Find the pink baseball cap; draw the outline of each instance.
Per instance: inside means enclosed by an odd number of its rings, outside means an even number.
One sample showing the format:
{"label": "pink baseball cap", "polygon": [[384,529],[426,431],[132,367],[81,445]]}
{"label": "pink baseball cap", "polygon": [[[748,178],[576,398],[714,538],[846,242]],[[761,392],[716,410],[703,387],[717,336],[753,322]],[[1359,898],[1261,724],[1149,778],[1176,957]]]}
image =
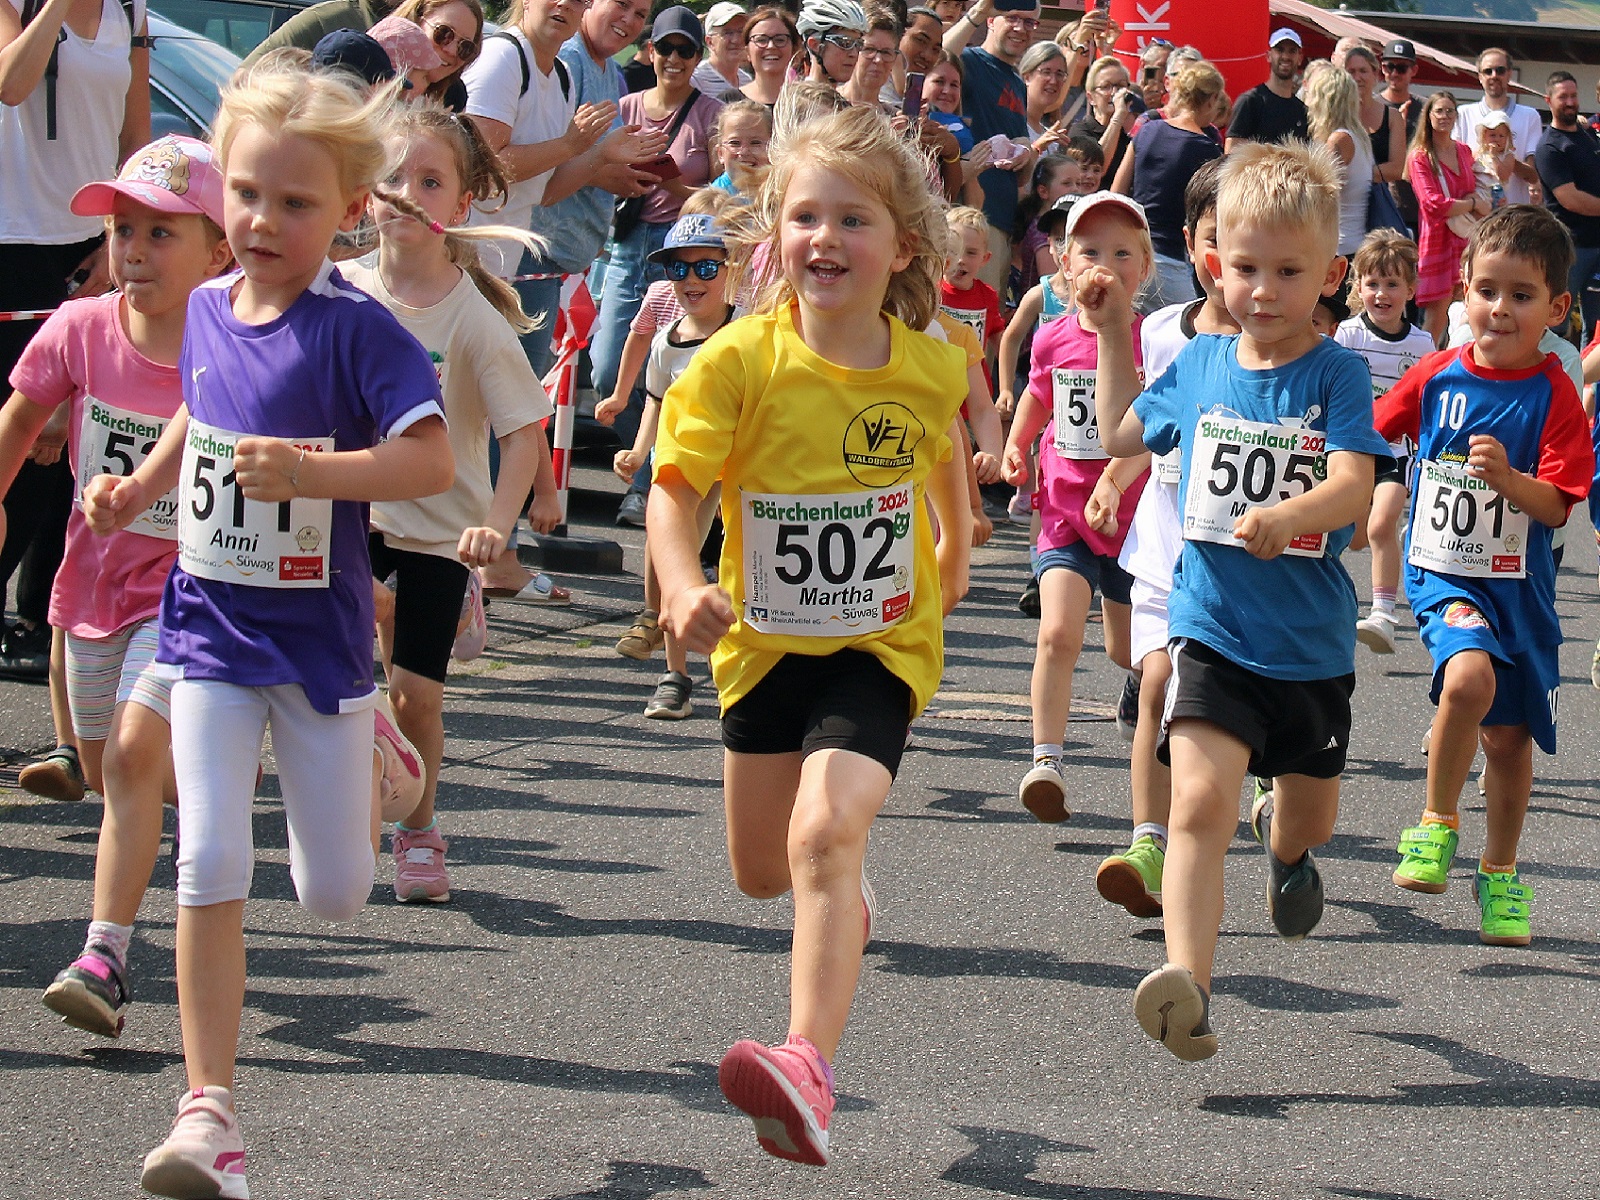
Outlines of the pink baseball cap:
{"label": "pink baseball cap", "polygon": [[223,222],[223,176],[210,145],[188,136],[166,135],[144,147],[129,158],[115,181],[94,182],[81,187],[71,200],[70,211],[79,216],[105,216],[114,213],[116,195],[122,195],[163,213],[204,215],[220,226]]}
{"label": "pink baseball cap", "polygon": [[403,76],[414,70],[430,71],[442,66],[444,62],[427,31],[409,18],[391,15],[378,22],[367,31],[367,35],[379,43],[388,55],[396,73]]}

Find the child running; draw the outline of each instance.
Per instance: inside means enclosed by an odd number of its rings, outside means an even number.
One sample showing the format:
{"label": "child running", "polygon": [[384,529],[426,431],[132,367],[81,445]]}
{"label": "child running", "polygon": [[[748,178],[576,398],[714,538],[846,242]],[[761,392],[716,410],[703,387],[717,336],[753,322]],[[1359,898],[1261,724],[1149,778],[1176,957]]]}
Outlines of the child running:
{"label": "child running", "polygon": [[[1418,251],[1414,242],[1392,229],[1378,229],[1367,235],[1351,261],[1362,312],[1338,325],[1334,340],[1360,354],[1367,363],[1376,398],[1387,393],[1412,366],[1437,348],[1432,338],[1421,327],[1412,325],[1404,314],[1417,289]],[[1357,640],[1376,653],[1390,654],[1396,650],[1396,605],[1401,569],[1400,521],[1408,494],[1411,449],[1403,440],[1389,444],[1390,460],[1378,460],[1372,506],[1365,528],[1371,551],[1372,606],[1369,615],[1356,623]]]}
{"label": "child running", "polygon": [[[106,217],[110,269],[118,292],[70,303],[46,321],[11,373],[14,392],[0,415],[0,493],[9,486],[35,437],[57,410],[66,405],[69,455],[80,490],[96,474],[130,471],[142,462],[183,402],[178,364],[190,292],[228,266],[229,252],[222,230],[222,177],[208,146],[189,137],[164,137],[131,155],[117,180],[82,187],[70,204],[76,215]],[[65,633],[70,714],[85,777],[106,798],[96,853],[93,914],[82,955],[55,976],[42,1000],[72,1026],[108,1037],[119,1037],[132,996],[126,963],[133,925],[159,851],[163,801],[174,798],[168,729],[170,684],[153,669],[161,591],[177,551],[176,495],[168,494],[123,532],[95,538],[76,505],[68,518],[66,552],[51,595],[50,624]]]}
{"label": "child running", "polygon": [[[1150,478],[1138,500],[1118,562],[1130,577],[1130,658],[1139,674],[1138,703],[1131,758],[1132,836],[1128,849],[1105,857],[1096,870],[1096,888],[1103,898],[1144,919],[1162,914],[1162,880],[1171,802],[1171,772],[1157,754],[1166,689],[1172,668],[1168,650],[1168,602],[1183,535],[1180,501],[1181,453],[1173,451],[1154,460]],[[1162,308],[1145,319],[1139,331],[1145,377],[1159,379],[1180,351],[1198,334],[1238,334],[1239,326],[1226,307],[1206,255],[1216,252],[1216,205],[1221,159],[1204,164],[1186,185],[1184,240],[1204,298]],[[1132,375],[1139,364],[1129,363],[1124,366]]]}
{"label": "child running", "polygon": [[1539,348],[1548,323],[1562,319],[1573,299],[1566,289],[1574,249],[1566,229],[1543,208],[1519,205],[1498,210],[1476,227],[1465,257],[1466,305],[1474,341],[1464,348],[1433,353],[1416,365],[1376,407],[1377,429],[1386,437],[1415,439],[1419,466],[1408,539],[1407,596],[1435,668],[1429,697],[1438,705],[1428,757],[1425,809],[1419,825],[1402,831],[1394,883],[1410,891],[1443,894],[1459,839],[1459,796],[1480,743],[1488,827],[1475,881],[1483,943],[1526,946],[1531,940],[1530,910],[1533,893],[1517,871],[1518,846],[1532,787],[1532,744],[1555,753],[1561,634],[1555,604],[1551,534],[1587,494],[1596,465],[1581,401],[1557,357]]}
{"label": "child running", "polygon": [[957,207],[948,210],[947,219],[953,238],[957,241],[946,261],[940,288],[940,308],[947,315],[966,324],[973,329],[985,356],[985,377],[989,378],[988,362],[992,359],[1001,333],[999,302],[995,289],[981,279],[978,273],[992,256],[987,243],[988,222],[980,210],[968,207]]}
{"label": "child running", "polygon": [[1174,675],[1168,686],[1160,752],[1172,769],[1171,822],[1162,889],[1168,962],[1141,981],[1133,1004],[1140,1026],[1180,1058],[1193,1061],[1213,1056],[1219,1043],[1209,1021],[1212,968],[1223,907],[1223,864],[1237,824],[1240,789],[1247,772],[1277,780],[1252,813],[1252,823],[1269,852],[1268,911],[1280,936],[1303,938],[1321,918],[1324,888],[1310,849],[1331,837],[1348,739],[1353,685],[1355,592],[1339,560],[1372,491],[1373,458],[1386,450],[1371,426],[1371,384],[1361,359],[1315,331],[1311,316],[1320,294],[1337,288],[1345,265],[1336,254],[1340,185],[1338,165],[1327,149],[1249,143],[1223,163],[1217,206],[1217,247],[1208,265],[1241,332],[1236,336],[1196,336],[1142,393],[1132,367],[1130,301],[1118,274],[1101,266],[1076,278],[1081,320],[1103,339],[1096,398],[1104,447],[1112,454],[1182,450],[1183,546],[1168,609]]}
{"label": "child running", "polygon": [[[379,628],[395,721],[420,754],[425,775],[421,801],[394,823],[394,893],[401,902],[446,902],[451,895],[444,840],[434,813],[444,747],[443,694],[464,597],[473,629],[482,631],[481,585],[476,571],[500,557],[531,488],[536,497],[528,515],[535,531],[547,532],[561,521],[549,446],[540,424],[553,410],[515,335],[532,329],[511,287],[481,267],[473,241],[489,238],[533,239],[525,232],[498,226],[464,226],[474,200],[492,204],[507,184],[475,126],[428,100],[399,109],[392,124],[395,168],[370,203],[381,244],[376,265],[340,268],[348,281],[381,301],[430,354],[442,391],[457,475],[450,491],[421,500],[387,501],[372,505],[369,551],[374,579],[394,579],[394,617]],[[486,428],[499,440],[499,480],[491,486]]]}
{"label": "child running", "polygon": [[[1115,519],[1119,500],[1136,505],[1148,474],[1149,454],[1136,449],[1131,458],[1115,459],[1103,449],[1093,407],[1098,343],[1071,312],[1043,327],[1035,337],[1029,386],[1018,405],[1004,453],[1006,481],[1020,485],[1028,480],[1028,449],[1043,429],[1039,455],[1037,575],[1040,585],[1041,616],[1031,685],[1033,764],[1019,785],[1019,801],[1042,822],[1062,822],[1070,816],[1062,767],[1063,743],[1071,706],[1073,672],[1082,650],[1085,626],[1096,587],[1102,592],[1106,653],[1121,669],[1128,670],[1130,577],[1116,562],[1127,529]],[[1095,267],[1115,273],[1122,292],[1134,296],[1153,271],[1154,257],[1142,206],[1118,193],[1100,192],[1080,199],[1059,228],[1050,225],[1053,249],[1069,279]],[[1129,313],[1130,345],[1143,319]],[[1123,690],[1138,693],[1130,672]]]}
{"label": "child running", "polygon": [[224,90],[213,139],[224,175],[223,225],[242,270],[198,287],[190,301],[181,361],[185,402],[148,459],[129,477],[97,476],[85,491],[85,517],[96,532],[126,527],[179,480],[179,557],[163,592],[157,661],[172,680],[172,740],[182,834],[178,863],[177,990],[189,1087],[167,1140],[145,1158],[142,1185],[156,1195],[248,1197],[244,1149],[232,1093],[245,983],[243,905],[254,872],[251,795],[264,732],[270,722],[289,833],[291,876],[302,904],[321,918],[346,921],[360,911],[372,886],[374,825],[372,640],[374,623],[365,502],[411,498],[448,489],[455,473],[435,372],[425,353],[380,304],[345,283],[327,257],[337,231],[354,229],[365,210],[368,190],[386,175],[388,90],[367,98],[339,76],[263,67],[241,77]]}
{"label": "child running", "polygon": [[[712,337],[664,399],[648,525],[665,603],[664,624],[692,650],[709,653],[722,704],[728,848],[735,883],[752,897],[795,896],[788,1038],[776,1046],[740,1040],[723,1057],[718,1076],[726,1098],[753,1119],[761,1147],[779,1157],[820,1166],[828,1162],[835,1057],[855,990],[874,911],[863,868],[869,826],[888,795],[913,719],[937,689],[943,663],[942,617],[964,594],[971,529],[954,417],[967,388],[961,351],[916,333],[933,319],[946,242],[943,213],[928,191],[921,161],[878,111],[863,106],[780,129],[748,238],[767,247],[780,274],[751,315]],[[720,478],[725,535],[720,586],[704,582],[698,560],[697,509]],[[942,532],[937,554],[923,499],[926,490]]]}
{"label": "child running", "polygon": [[[740,314],[728,298],[730,272],[723,232],[712,215],[698,213],[680,217],[667,235],[662,248],[649,257],[662,265],[683,314],[654,336],[646,368],[645,409],[633,448],[616,452],[613,470],[626,482],[633,478],[655,446],[662,398],[709,338]],[[646,718],[677,720],[693,715],[693,682],[688,674],[687,652],[682,642],[668,629],[664,633],[666,668],[643,712]],[[720,500],[720,487],[714,485],[702,500],[696,514],[699,544],[705,541]],[[654,572],[647,536],[646,570]]]}

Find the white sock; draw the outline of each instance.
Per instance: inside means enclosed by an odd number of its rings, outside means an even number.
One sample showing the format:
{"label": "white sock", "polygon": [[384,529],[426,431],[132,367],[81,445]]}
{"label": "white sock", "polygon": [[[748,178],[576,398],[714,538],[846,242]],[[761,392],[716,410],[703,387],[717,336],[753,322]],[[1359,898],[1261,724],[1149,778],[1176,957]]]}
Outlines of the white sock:
{"label": "white sock", "polygon": [[1048,760],[1060,760],[1063,756],[1063,748],[1061,744],[1036,744],[1034,748],[1034,761],[1038,763]]}
{"label": "white sock", "polygon": [[92,921],[89,926],[84,951],[97,947],[110,953],[115,960],[119,968],[125,967],[127,953],[133,929],[133,925],[119,925],[104,921]]}

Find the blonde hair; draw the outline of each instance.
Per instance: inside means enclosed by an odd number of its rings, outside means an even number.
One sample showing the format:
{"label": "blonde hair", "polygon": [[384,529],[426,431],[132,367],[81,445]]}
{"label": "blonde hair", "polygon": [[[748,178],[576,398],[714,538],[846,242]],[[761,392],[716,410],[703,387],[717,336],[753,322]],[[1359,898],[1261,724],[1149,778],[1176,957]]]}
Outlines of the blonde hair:
{"label": "blonde hair", "polygon": [[1314,141],[1325,142],[1336,132],[1345,131],[1368,156],[1372,153],[1369,137],[1360,118],[1360,94],[1354,79],[1344,69],[1319,72],[1305,87],[1303,99],[1308,111],[1310,132]]}
{"label": "blonde hair", "polygon": [[[789,126],[780,118],[771,153],[772,167],[752,205],[730,219],[730,240],[748,253],[764,243],[774,264],[781,262],[779,231],[785,195],[798,168],[813,167],[839,173],[884,204],[892,218],[899,241],[912,258],[906,268],[891,274],[880,309],[916,330],[925,329],[936,313],[949,236],[944,204],[929,192],[923,162],[916,150],[894,132],[887,118],[873,106],[857,106]],[[794,289],[783,273],[764,285],[755,299],[755,311],[769,312],[790,304],[794,298]]]}
{"label": "blonde hair", "polygon": [[832,113],[849,110],[851,103],[831,86],[808,80],[793,80],[784,85],[773,110],[772,134],[774,141],[793,132],[808,121]]}
{"label": "blonde hair", "polygon": [[987,239],[988,221],[982,210],[968,206],[957,206],[948,209],[945,214],[947,225],[951,230],[964,229],[974,230]]}
{"label": "blonde hair", "polygon": [[[398,147],[396,159],[402,159],[404,142],[417,137],[435,137],[451,150],[462,194],[470,193],[477,202],[504,202],[509,186],[496,157],[473,122],[457,116],[434,101],[425,99],[400,107],[393,117],[391,135]],[[525,314],[514,287],[483,267],[474,242],[486,240],[515,240],[539,254],[548,250],[547,242],[524,229],[504,225],[452,226],[443,232],[448,258],[471,278],[481,294],[521,334],[540,328],[544,321]],[[375,185],[371,193],[380,201],[427,226],[434,227],[434,220],[424,209],[382,185]]]}
{"label": "blonde hair", "polygon": [[[485,18],[480,0],[460,0],[470,12],[475,22],[475,32],[471,40],[476,42],[473,57],[463,62],[451,73],[428,85],[424,94],[428,97],[442,100],[447,91],[460,80],[465,70],[481,51],[485,34]],[[405,0],[393,11],[393,15],[404,18],[419,26],[432,13],[448,4],[452,0]]]}
{"label": "blonde hair", "polygon": [[1283,145],[1250,143],[1240,146],[1222,160],[1217,201],[1218,231],[1245,228],[1291,229],[1309,231],[1326,243],[1330,258],[1337,244],[1341,193],[1341,164],[1327,145],[1292,142]]}
{"label": "blonde hair", "polygon": [[1200,61],[1181,68],[1169,87],[1169,112],[1196,114],[1204,103],[1223,94],[1225,82],[1220,72],[1208,62]]}

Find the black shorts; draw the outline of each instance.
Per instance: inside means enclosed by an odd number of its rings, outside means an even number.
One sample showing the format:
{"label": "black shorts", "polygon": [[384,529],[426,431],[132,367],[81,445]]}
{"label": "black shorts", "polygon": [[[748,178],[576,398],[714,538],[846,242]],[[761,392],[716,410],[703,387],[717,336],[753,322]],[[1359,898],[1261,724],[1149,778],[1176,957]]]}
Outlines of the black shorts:
{"label": "black shorts", "polygon": [[1354,674],[1312,681],[1285,681],[1262,676],[1227,659],[1209,647],[1189,639],[1177,639],[1169,647],[1175,670],[1168,686],[1158,750],[1159,761],[1170,765],[1168,733],[1172,721],[1189,718],[1212,722],[1250,747],[1249,773],[1265,778],[1294,774],[1323,779],[1339,777],[1344,768],[1349,741]]}
{"label": "black shorts", "polygon": [[1374,487],[1383,483],[1393,483],[1407,488],[1410,470],[1411,456],[1407,454],[1398,456],[1382,455],[1375,456],[1375,464]]}
{"label": "black shorts", "polygon": [[811,753],[826,749],[845,749],[876,760],[895,776],[903,754],[910,723],[913,698],[910,687],[869,652],[847,648],[828,655],[786,654],[750,691],[722,715],[723,744],[731,752],[749,754]]}
{"label": "black shorts", "polygon": [[373,577],[384,581],[392,574],[396,576],[394,634],[391,661],[394,666],[444,684],[468,582],[468,568],[460,562],[436,555],[399,549],[387,545],[381,532],[369,533],[369,551]]}

